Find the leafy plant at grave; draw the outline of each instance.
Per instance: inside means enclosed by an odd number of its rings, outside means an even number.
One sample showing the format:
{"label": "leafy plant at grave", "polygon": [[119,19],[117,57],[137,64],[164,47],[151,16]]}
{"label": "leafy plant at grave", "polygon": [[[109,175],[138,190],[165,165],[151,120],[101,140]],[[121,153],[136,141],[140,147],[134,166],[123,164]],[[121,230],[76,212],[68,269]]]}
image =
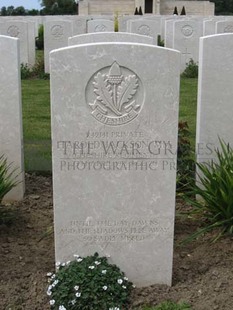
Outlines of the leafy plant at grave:
{"label": "leafy plant at grave", "polygon": [[193,59],[190,59],[189,63],[185,65],[187,66],[186,67],[184,71],[181,75],[181,77],[192,78],[198,78],[198,66],[194,61]]}
{"label": "leafy plant at grave", "polygon": [[98,252],[93,255],[82,258],[76,254],[74,261],[61,264],[59,263],[56,264],[58,270],[56,274],[48,274],[50,277],[47,295],[50,296],[50,301],[51,309],[58,310],[104,310],[127,309],[129,295],[133,287],[132,283],[128,281],[123,272],[115,265],[109,264],[106,257],[99,257]]}
{"label": "leafy plant at grave", "polygon": [[21,79],[29,79],[31,76],[31,69],[27,64],[23,64],[22,62],[21,67]]}
{"label": "leafy plant at grave", "polygon": [[44,29],[43,25],[40,25],[38,31],[38,35],[35,40],[36,48],[39,50],[43,50],[44,48]]}
{"label": "leafy plant at grave", "polygon": [[114,17],[114,31],[117,32],[119,31],[119,24],[118,17],[118,13],[117,11]]}
{"label": "leafy plant at grave", "polygon": [[161,39],[161,35],[158,35],[157,40],[157,45],[163,47],[164,47],[165,43],[164,45],[164,40]]}
{"label": "leafy plant at grave", "polygon": [[220,139],[220,144],[221,148],[215,150],[217,159],[215,163],[213,160],[209,163],[198,163],[196,164],[199,170],[198,176],[200,182],[192,184],[191,194],[193,198],[186,197],[187,201],[193,206],[193,210],[191,215],[203,218],[204,227],[199,230],[186,240],[184,241],[190,241],[202,234],[218,228],[218,232],[214,240],[216,240],[224,234],[233,234],[233,150],[230,146]]}
{"label": "leafy plant at grave", "polygon": [[174,303],[170,301],[166,301],[154,307],[146,307],[141,310],[190,310],[192,309],[191,306],[186,303],[182,302],[183,303]]}
{"label": "leafy plant at grave", "polygon": [[39,58],[41,59],[38,59],[34,66],[32,68],[31,73],[31,77],[33,78],[37,78],[46,80],[49,79],[50,75],[47,73],[45,73],[44,58]]}
{"label": "leafy plant at grave", "polygon": [[15,176],[16,169],[12,169],[12,164],[8,164],[6,159],[4,155],[0,156],[0,224],[6,224],[11,222],[12,216],[11,212],[6,212],[5,207],[1,204],[4,197],[11,190],[19,183],[16,179],[16,174]]}
{"label": "leafy plant at grave", "polygon": [[195,164],[193,158],[194,155],[192,149],[189,137],[190,135],[189,127],[187,122],[181,121],[180,123],[179,121],[178,139],[178,143],[177,166],[177,194],[181,194],[188,191],[192,186],[194,182],[195,172]]}
{"label": "leafy plant at grave", "polygon": [[34,66],[30,68],[27,64],[21,64],[21,79],[25,80],[26,79],[37,79],[35,78],[42,79],[49,79],[50,75],[49,74],[44,72],[44,60],[45,59],[42,58],[38,59]]}

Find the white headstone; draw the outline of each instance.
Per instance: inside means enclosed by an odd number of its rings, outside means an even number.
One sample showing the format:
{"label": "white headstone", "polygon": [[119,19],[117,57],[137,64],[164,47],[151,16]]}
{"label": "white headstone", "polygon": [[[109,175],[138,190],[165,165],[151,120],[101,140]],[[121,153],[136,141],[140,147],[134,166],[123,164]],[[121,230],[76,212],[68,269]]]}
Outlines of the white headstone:
{"label": "white headstone", "polygon": [[12,20],[12,21],[7,20],[7,21],[3,23],[1,21],[0,26],[0,34],[6,36],[8,36],[21,39],[20,40],[20,63],[28,64],[29,62],[29,55],[28,36],[28,25],[26,22],[20,21],[16,21]]}
{"label": "white headstone", "polygon": [[44,23],[44,50],[45,68],[45,72],[49,72],[50,71],[49,64],[49,55],[50,51],[63,47],[68,46],[68,38],[72,36],[73,34],[72,22],[59,20],[56,21],[54,20],[50,21],[48,21]]}
{"label": "white headstone", "polygon": [[1,109],[0,118],[0,156],[4,155],[10,165],[12,162],[12,169],[17,167],[16,175],[18,175],[17,179],[20,183],[5,196],[5,200],[22,200],[24,193],[24,176],[23,143],[22,118],[21,95],[20,63],[19,54],[19,39],[4,36],[0,36],[0,80],[1,89],[0,94],[0,111]]}
{"label": "white headstone", "polygon": [[35,65],[36,54],[35,49],[35,36],[36,38],[35,32],[36,26],[35,28],[35,23],[31,21],[29,21],[27,22],[28,26],[28,49],[29,61],[28,61],[31,66]]}
{"label": "white headstone", "polygon": [[203,22],[201,21],[202,22],[195,20],[185,20],[183,21],[176,21],[175,20],[174,25],[173,48],[181,52],[181,73],[185,69],[190,60],[193,59],[196,64],[198,62],[199,52],[199,39],[203,34]]}
{"label": "white headstone", "polygon": [[224,139],[226,143],[230,142],[233,147],[233,107],[232,103],[233,93],[232,83],[233,79],[233,60],[231,51],[233,50],[233,34],[221,34],[200,38],[200,44],[199,75],[198,90],[197,124],[196,147],[197,158],[198,162],[205,162],[209,159],[214,159],[214,149],[219,146],[219,138]]}
{"label": "white headstone", "polygon": [[55,51],[50,54],[51,64],[52,145],[53,161],[53,179],[55,218],[56,261],[66,261],[72,259],[74,254],[85,256],[97,252],[101,255],[111,255],[111,261],[119,266],[136,285],[144,286],[156,283],[171,284],[172,273],[173,239],[176,178],[176,155],[179,93],[180,53],[151,45],[115,42],[117,43],[98,43],[74,46]]}
{"label": "white headstone", "polygon": [[87,21],[87,31],[88,33],[103,32],[113,32],[114,30],[114,22],[110,20],[98,19],[94,20],[91,20]]}
{"label": "white headstone", "polygon": [[139,19],[137,20],[129,20],[127,23],[128,32],[142,35],[152,37],[154,40],[154,44],[157,45],[158,37],[158,36],[161,32],[161,20],[155,20],[143,19]]}
{"label": "white headstone", "polygon": [[80,35],[72,37],[68,39],[68,44],[69,46],[74,45],[91,43],[102,42],[135,42],[147,44],[153,44],[153,38],[146,36],[135,34],[128,33],[122,32],[124,33],[116,32],[108,32],[104,33],[93,33]]}

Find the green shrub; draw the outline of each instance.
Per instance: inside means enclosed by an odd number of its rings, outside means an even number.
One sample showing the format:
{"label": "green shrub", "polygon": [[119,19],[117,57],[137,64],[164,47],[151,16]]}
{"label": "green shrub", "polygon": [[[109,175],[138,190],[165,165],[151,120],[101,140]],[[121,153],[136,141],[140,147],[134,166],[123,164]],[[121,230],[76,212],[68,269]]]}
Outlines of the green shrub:
{"label": "green shrub", "polygon": [[44,48],[44,29],[43,25],[40,25],[38,31],[38,35],[35,40],[36,48],[39,50],[43,50]]}
{"label": "green shrub", "polygon": [[119,26],[118,17],[118,13],[116,13],[114,17],[114,31],[117,32],[119,31]]}
{"label": "green shrub", "polygon": [[164,45],[164,40],[161,39],[161,35],[158,35],[157,40],[157,45],[163,47],[164,47],[165,43]]}
{"label": "green shrub", "polygon": [[12,169],[12,164],[8,164],[7,161],[7,160],[3,155],[1,156],[0,157],[0,205],[2,201],[2,200],[6,194],[18,184],[19,183],[15,180],[16,178],[15,174],[16,170],[17,169]]}
{"label": "green shrub", "polygon": [[49,76],[51,76],[47,73],[45,73],[44,60],[44,58],[40,58],[40,60],[39,58],[33,67],[32,66],[31,74],[31,78],[45,79],[45,80],[49,79]]}
{"label": "green shrub", "polygon": [[191,145],[189,137],[190,135],[189,127],[187,122],[180,121],[179,124],[178,139],[178,143],[177,166],[177,194],[181,194],[188,191],[194,182],[195,172],[195,166],[193,158],[194,156]]}
{"label": "green shrub", "polygon": [[222,235],[227,233],[233,235],[233,150],[230,145],[220,140],[220,144],[221,148],[216,150],[217,159],[215,163],[213,160],[209,163],[196,163],[199,170],[199,182],[193,184],[192,191],[193,199],[187,196],[187,200],[193,207],[192,215],[201,215],[204,219],[203,224],[204,222],[205,227],[201,229],[191,236],[187,241],[191,240],[204,233],[212,230],[216,228],[220,230],[215,239],[216,240]]}
{"label": "green shrub", "polygon": [[57,262],[58,272],[54,275],[48,274],[51,278],[47,293],[50,297],[50,301],[51,309],[76,310],[100,310],[119,309],[117,310],[127,309],[128,302],[128,298],[133,286],[132,285],[116,265],[110,265],[105,257],[100,257],[96,252],[94,255],[83,258],[76,255],[76,260],[74,261],[61,264]]}
{"label": "green shrub", "polygon": [[21,64],[21,79],[49,79],[50,75],[49,74],[44,72],[44,60],[43,58],[39,58],[33,67],[30,67],[26,64]]}
{"label": "green shrub", "polygon": [[12,169],[12,165],[7,163],[7,159],[2,155],[1,157],[0,155],[0,224],[9,224],[13,218],[13,214],[12,210],[6,210],[5,206],[1,204],[4,197],[7,193],[11,190],[19,183],[16,179],[16,174],[15,176],[16,169]]}
{"label": "green shrub", "polygon": [[198,78],[198,65],[193,61],[195,60],[191,59],[190,60],[188,64],[186,64],[186,68],[182,74],[181,73],[181,77],[192,78]]}
{"label": "green shrub", "polygon": [[31,76],[31,69],[27,64],[23,64],[22,62],[21,67],[21,79],[29,79]]}

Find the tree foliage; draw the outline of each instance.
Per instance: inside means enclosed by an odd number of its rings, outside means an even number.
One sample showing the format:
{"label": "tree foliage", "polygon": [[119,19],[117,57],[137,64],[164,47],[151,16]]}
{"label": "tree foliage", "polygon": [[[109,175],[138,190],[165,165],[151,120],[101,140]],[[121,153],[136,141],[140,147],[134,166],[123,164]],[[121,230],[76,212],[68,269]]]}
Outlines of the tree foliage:
{"label": "tree foliage", "polygon": [[77,14],[77,5],[75,0],[43,0],[41,1],[41,5],[43,8],[40,12],[44,15],[56,15]]}
{"label": "tree foliage", "polygon": [[218,15],[233,15],[233,0],[210,0],[210,1],[215,3],[215,14]]}

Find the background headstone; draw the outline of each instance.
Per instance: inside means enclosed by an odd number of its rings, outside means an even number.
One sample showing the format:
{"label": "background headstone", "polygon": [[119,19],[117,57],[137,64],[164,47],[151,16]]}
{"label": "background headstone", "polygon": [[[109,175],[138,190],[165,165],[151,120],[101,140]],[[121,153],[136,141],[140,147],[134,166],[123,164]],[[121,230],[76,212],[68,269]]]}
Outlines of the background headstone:
{"label": "background headstone", "polygon": [[16,21],[12,20],[13,21],[0,22],[0,34],[6,36],[17,38],[20,40],[20,63],[28,64],[29,62],[29,56],[28,37],[28,26],[27,22],[20,21]]}
{"label": "background headstone", "polygon": [[153,20],[145,19],[142,19],[138,20],[130,20],[127,22],[128,32],[142,35],[152,37],[154,40],[154,44],[157,45],[158,35],[161,34],[161,20]]}
{"label": "background headstone", "polygon": [[175,21],[173,25],[174,29],[173,44],[173,48],[181,52],[181,73],[185,69],[190,60],[193,59],[196,64],[198,62],[199,52],[199,39],[203,34],[203,23],[202,21],[194,20],[184,20],[182,21]]}
{"label": "background headstone", "polygon": [[4,155],[7,159],[8,163],[12,163],[12,168],[17,168],[16,175],[18,175],[17,179],[20,183],[5,196],[4,200],[22,200],[24,193],[24,177],[23,142],[22,119],[21,94],[20,66],[19,51],[19,39],[4,36],[0,36],[0,80],[1,87],[0,96],[0,107],[1,111],[0,116],[0,156]]}
{"label": "background headstone", "polygon": [[219,147],[219,138],[224,139],[227,143],[229,142],[233,147],[233,103],[232,105],[233,91],[232,85],[233,77],[233,60],[231,51],[233,50],[233,34],[220,34],[201,38],[200,43],[199,75],[198,90],[197,124],[196,147],[197,158],[198,162],[204,162],[214,158],[213,150],[217,147]]}
{"label": "background headstone", "polygon": [[68,38],[72,36],[73,34],[73,26],[72,22],[66,21],[56,20],[58,21],[54,20],[53,21],[49,21],[45,22],[44,27],[44,50],[45,68],[45,72],[49,73],[50,70],[49,65],[49,54],[52,50],[67,46],[68,44]]}
{"label": "background headstone", "polygon": [[116,42],[79,45],[55,51],[50,54],[51,68],[52,141],[53,165],[53,184],[55,215],[55,235],[56,261],[70,261],[77,252],[81,257],[97,252],[101,255],[111,255],[111,261],[119,266],[136,285],[145,286],[156,283],[171,284],[172,270],[174,218],[176,178],[176,157],[180,69],[180,52],[174,51],[150,45]]}

